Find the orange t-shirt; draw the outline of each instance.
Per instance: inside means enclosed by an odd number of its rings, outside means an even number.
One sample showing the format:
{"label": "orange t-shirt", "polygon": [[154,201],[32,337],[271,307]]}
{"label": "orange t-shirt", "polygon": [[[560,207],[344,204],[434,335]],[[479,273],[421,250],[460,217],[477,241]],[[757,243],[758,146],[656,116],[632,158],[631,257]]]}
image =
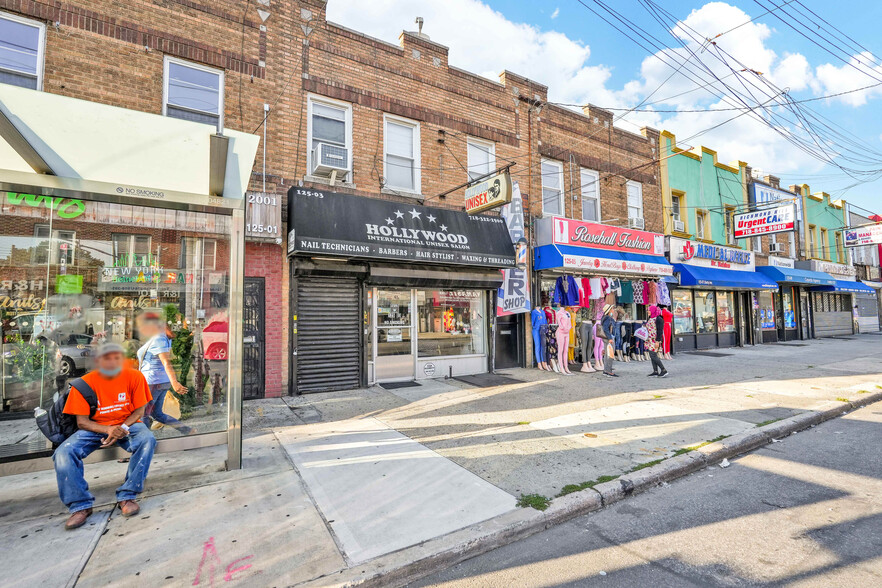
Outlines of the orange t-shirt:
{"label": "orange t-shirt", "polygon": [[[145,377],[137,370],[124,368],[118,376],[112,379],[106,378],[96,371],[89,372],[83,378],[95,392],[98,402],[98,407],[92,419],[95,423],[103,425],[121,425],[137,409],[147,404],[152,398]],[[67,414],[90,416],[89,404],[78,390],[72,386],[63,412]]]}

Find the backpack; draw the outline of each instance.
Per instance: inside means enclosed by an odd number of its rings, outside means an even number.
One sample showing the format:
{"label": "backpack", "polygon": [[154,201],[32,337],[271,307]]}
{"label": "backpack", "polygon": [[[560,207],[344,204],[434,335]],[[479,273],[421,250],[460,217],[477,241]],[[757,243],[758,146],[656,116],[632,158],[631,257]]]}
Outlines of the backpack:
{"label": "backpack", "polygon": [[90,408],[90,418],[93,418],[98,406],[97,396],[94,391],[83,378],[77,378],[70,383],[67,389],[53,404],[48,410],[36,417],[37,426],[40,430],[52,443],[55,448],[76,432],[78,428],[75,415],[70,415],[63,412],[69,395],[71,387],[76,388],[87,402]]}

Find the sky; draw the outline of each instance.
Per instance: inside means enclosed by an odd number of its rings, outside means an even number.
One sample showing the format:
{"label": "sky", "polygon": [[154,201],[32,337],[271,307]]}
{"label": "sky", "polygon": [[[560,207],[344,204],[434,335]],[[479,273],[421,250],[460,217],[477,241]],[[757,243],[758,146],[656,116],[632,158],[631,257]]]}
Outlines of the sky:
{"label": "sky", "polygon": [[[867,0],[833,3],[816,0],[730,0],[724,3],[695,0],[653,0],[664,12],[651,15],[652,0],[392,0],[328,0],[327,19],[395,44],[402,30],[416,30],[415,17],[424,17],[423,33],[449,48],[449,64],[495,80],[506,69],[547,85],[550,102],[624,109],[616,125],[633,132],[646,125],[675,133],[682,148],[703,145],[718,152],[721,162],[744,161],[762,172],[780,177],[783,186],[807,183],[813,192],[824,191],[871,211],[882,213],[882,72],[882,41],[876,32],[882,19],[882,2]],[[631,40],[591,11],[596,10],[621,28],[623,24],[602,11],[601,3],[614,8],[645,32]],[[788,100],[807,102],[745,113],[745,105],[782,103]],[[623,112],[641,104],[650,112]],[[817,23],[802,29],[800,23],[809,23],[808,15]],[[702,42],[714,37],[715,47]],[[851,90],[877,84],[858,93]],[[842,92],[841,96],[817,99]]]}

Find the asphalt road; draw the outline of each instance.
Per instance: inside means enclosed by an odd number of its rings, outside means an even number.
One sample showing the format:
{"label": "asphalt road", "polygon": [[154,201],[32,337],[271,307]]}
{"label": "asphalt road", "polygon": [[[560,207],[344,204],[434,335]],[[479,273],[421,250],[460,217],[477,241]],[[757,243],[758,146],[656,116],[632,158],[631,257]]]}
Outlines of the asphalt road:
{"label": "asphalt road", "polygon": [[733,461],[727,469],[715,466],[653,490],[465,562],[412,585],[453,588],[494,587],[595,587],[773,586],[882,587],[882,402],[787,438]]}

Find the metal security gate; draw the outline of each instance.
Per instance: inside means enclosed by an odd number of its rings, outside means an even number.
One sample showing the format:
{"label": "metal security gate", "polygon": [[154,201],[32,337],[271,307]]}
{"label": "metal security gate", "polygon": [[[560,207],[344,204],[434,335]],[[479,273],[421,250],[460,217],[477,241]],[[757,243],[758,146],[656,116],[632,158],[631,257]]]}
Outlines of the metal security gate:
{"label": "metal security gate", "polygon": [[361,337],[362,321],[360,287],[357,279],[345,277],[331,277],[305,276],[296,278],[296,312],[292,324],[295,381],[294,387],[297,394],[358,388],[361,384]]}
{"label": "metal security gate", "polygon": [[264,382],[265,364],[265,279],[260,277],[245,277],[244,282],[243,319],[243,399],[250,399],[263,398],[265,390]]}

